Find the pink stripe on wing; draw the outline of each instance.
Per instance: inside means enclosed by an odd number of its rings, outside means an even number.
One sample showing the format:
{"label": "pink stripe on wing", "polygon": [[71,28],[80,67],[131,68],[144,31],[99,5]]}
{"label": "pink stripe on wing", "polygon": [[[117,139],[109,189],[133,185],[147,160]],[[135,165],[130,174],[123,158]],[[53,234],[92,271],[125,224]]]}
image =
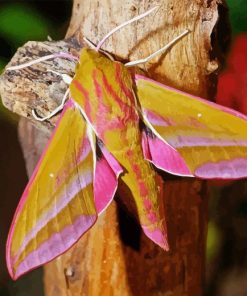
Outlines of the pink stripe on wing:
{"label": "pink stripe on wing", "polygon": [[128,87],[123,79],[123,73],[122,64],[118,62],[115,62],[115,77],[116,81],[120,87],[120,88],[124,93],[126,97],[126,99],[128,99],[130,104],[135,103],[135,99],[133,94],[133,90]]}
{"label": "pink stripe on wing", "polygon": [[241,146],[246,147],[247,145],[247,141],[243,139],[244,140],[238,140],[233,138],[231,139],[224,139],[222,134],[222,138],[215,138],[203,137],[197,136],[199,137],[193,136],[178,136],[174,135],[176,136],[170,136],[166,138],[167,142],[173,147],[175,148],[190,147],[218,146],[222,147],[227,146],[232,146],[236,147],[237,146]]}
{"label": "pink stripe on wing", "polygon": [[73,160],[66,163],[66,166],[61,167],[58,174],[56,174],[56,183],[54,189],[54,191],[58,189],[66,180],[70,174],[71,174],[75,167],[75,165],[79,165],[89,154],[92,150],[91,145],[88,138],[86,137],[85,136],[79,148],[75,148],[75,151],[78,150],[76,157]]}
{"label": "pink stripe on wing", "polygon": [[103,145],[99,145],[102,152],[102,158],[96,162],[96,168],[94,186],[95,205],[97,210],[97,213],[100,214],[106,209],[113,199],[118,185],[118,176],[122,173],[123,169],[111,154],[107,150]]}
{"label": "pink stripe on wing", "polygon": [[73,79],[72,83],[73,83],[78,90],[80,93],[81,91],[82,96],[83,96],[85,101],[84,108],[86,110],[84,110],[88,118],[91,120],[91,114],[92,116],[91,111],[92,111],[91,106],[90,95],[87,89],[85,89],[81,83],[77,80]]}
{"label": "pink stripe on wing", "polygon": [[76,108],[74,103],[73,100],[69,99],[65,105],[63,110],[56,124],[56,126],[54,130],[53,131],[52,135],[49,140],[37,164],[25,190],[23,194],[15,212],[14,217],[11,224],[7,240],[6,247],[6,256],[7,266],[10,273],[11,275],[12,269],[9,257],[10,257],[10,244],[12,240],[13,235],[15,226],[15,222],[17,218],[17,217],[22,210],[28,196],[29,189],[35,178],[39,170],[41,163],[42,163],[45,156],[48,148],[53,139],[53,138],[57,131],[59,127],[61,121],[66,111],[71,108]]}
{"label": "pink stripe on wing", "polygon": [[56,233],[45,242],[37,248],[39,249],[32,252],[26,257],[24,261],[22,261],[18,267],[14,276],[12,275],[14,279],[16,279],[25,273],[39,266],[52,260],[63,253],[78,241],[81,236],[93,226],[97,219],[96,215],[89,216],[81,216],[75,220],[73,224],[65,227],[60,233]]}
{"label": "pink stripe on wing", "polygon": [[105,147],[106,146],[104,146],[100,147],[100,148],[104,156],[111,167],[116,175],[119,176],[123,171],[123,170],[121,166],[118,162],[113,156]]}
{"label": "pink stripe on wing", "polygon": [[[142,141],[143,151],[147,151],[148,148],[149,156],[147,153],[144,153],[145,157],[150,156],[150,158],[146,158],[149,160],[157,167],[170,173],[181,176],[193,176],[190,171],[184,160],[176,150],[160,139],[153,134],[152,137],[148,135],[147,136],[145,131],[142,132]],[[148,147],[144,147],[148,145]]]}
{"label": "pink stripe on wing", "polygon": [[[65,208],[74,197],[84,188],[89,184],[92,183],[93,178],[92,173],[93,172],[89,171],[82,176],[77,176],[81,178],[80,179],[72,180],[73,182],[72,184],[68,184],[69,188],[67,186],[64,190],[63,194],[59,199],[57,204],[55,201],[53,207],[46,212],[37,222],[35,226],[25,237],[22,244],[15,255],[17,259],[27,245],[37,234],[43,227],[61,211]],[[77,186],[79,182],[80,186]]]}
{"label": "pink stripe on wing", "polygon": [[146,81],[165,89],[175,92],[175,93],[179,93],[186,96],[190,99],[197,100],[202,102],[216,109],[226,112],[230,114],[238,117],[246,121],[247,121],[247,116],[246,116],[243,114],[234,110],[215,103],[196,96],[190,94],[174,88],[163,84],[161,83],[146,77],[138,74],[135,75],[135,80],[138,85],[138,81]]}
{"label": "pink stripe on wing", "polygon": [[195,174],[197,177],[209,179],[234,179],[245,178],[247,174],[247,158],[235,158],[237,159],[218,161],[217,163],[209,162],[204,164],[195,170]]}
{"label": "pink stripe on wing", "polygon": [[[226,134],[226,131],[222,131],[218,131],[217,130],[218,134],[212,132],[212,136],[210,139],[210,133],[208,137],[195,136],[187,135],[178,135],[176,134],[167,136],[160,134],[172,147],[177,148],[185,147],[206,146],[247,146],[247,141],[244,139],[237,139]],[[148,110],[144,109],[144,113],[147,119],[152,125],[156,125],[162,127],[176,126],[176,123],[169,120],[163,118],[155,113]],[[191,127],[197,127],[195,122]],[[192,132],[196,132],[200,134],[200,130]],[[190,121],[191,122],[193,118],[191,118]],[[215,137],[218,135],[218,138]]]}
{"label": "pink stripe on wing", "polygon": [[159,229],[158,228],[152,231],[150,230],[146,227],[142,225],[142,228],[147,237],[149,238],[158,245],[162,248],[167,251],[169,251],[169,246],[168,242],[167,233],[166,234],[165,230]]}
{"label": "pink stripe on wing", "polygon": [[95,180],[94,183],[94,188],[95,204],[98,215],[102,213],[107,207],[113,199],[118,185],[117,178],[113,171],[109,165],[105,158],[103,158],[96,162]]}
{"label": "pink stripe on wing", "polygon": [[160,116],[154,112],[146,109],[143,110],[146,116],[150,122],[151,123],[154,125],[163,126],[165,127],[172,126],[176,125],[176,122],[175,122],[171,119],[166,118],[166,119]]}

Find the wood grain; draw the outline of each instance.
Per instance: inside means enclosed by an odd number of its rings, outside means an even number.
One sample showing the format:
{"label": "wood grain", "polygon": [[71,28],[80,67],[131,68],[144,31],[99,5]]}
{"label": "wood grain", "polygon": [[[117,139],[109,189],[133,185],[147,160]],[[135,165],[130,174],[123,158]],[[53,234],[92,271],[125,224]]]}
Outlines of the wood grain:
{"label": "wood grain", "polygon": [[61,77],[49,71],[52,70],[61,73],[65,73],[73,77],[75,66],[75,61],[70,61],[67,59],[56,58],[19,70],[9,71],[8,67],[22,64],[53,53],[66,52],[76,55],[80,48],[76,40],[72,38],[65,41],[57,41],[53,42],[47,41],[42,42],[32,41],[28,42],[16,52],[12,59],[6,67],[4,72],[0,78],[0,92],[2,101],[5,107],[18,114],[29,119],[37,127],[41,129],[48,134],[51,132],[59,116],[55,116],[44,122],[38,122],[33,117],[31,111],[35,110],[38,115],[42,117],[51,113],[60,103],[68,87],[62,79]]}

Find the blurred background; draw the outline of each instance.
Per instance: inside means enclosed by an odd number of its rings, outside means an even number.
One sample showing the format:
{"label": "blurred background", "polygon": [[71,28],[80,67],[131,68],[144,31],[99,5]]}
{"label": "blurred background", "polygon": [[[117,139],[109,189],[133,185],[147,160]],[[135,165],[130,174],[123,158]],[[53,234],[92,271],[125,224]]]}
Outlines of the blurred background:
{"label": "blurred background", "polygon": [[[0,170],[1,174],[0,183],[0,190],[1,194],[0,203],[0,215],[1,219],[0,230],[0,296],[43,296],[42,275],[42,269],[38,269],[19,280],[14,283],[9,277],[6,268],[5,258],[4,258],[6,238],[9,226],[18,201],[27,182],[27,176],[24,162],[18,138],[17,131],[18,116],[14,115],[2,106],[0,101],[0,133],[2,137],[0,141]],[[72,8],[72,0],[59,0],[55,1],[49,0],[26,0],[24,1],[0,0],[0,72],[14,54],[17,48],[29,40],[47,40],[48,36],[55,40],[63,39],[68,26]]]}
{"label": "blurred background", "polygon": [[[234,182],[211,182],[210,187],[209,220],[207,250],[207,273],[205,291],[205,295],[216,296],[247,296],[247,184],[246,179]],[[15,282],[11,281],[7,273],[4,256],[5,248],[5,241],[9,225],[19,198],[26,184],[27,180],[24,161],[18,140],[17,131],[18,117],[6,110],[0,103],[0,132],[1,136],[0,147],[0,169],[1,173],[0,184],[0,215],[1,219],[0,232],[0,296],[43,296],[42,279],[42,269],[36,270]],[[29,0],[22,1],[0,0],[0,72],[11,58],[18,47],[29,40],[46,40],[48,36],[55,40],[63,38],[68,25],[72,7],[72,0]],[[247,114],[247,0],[227,0],[232,28],[232,39],[226,64],[219,80],[216,102],[228,106]]]}

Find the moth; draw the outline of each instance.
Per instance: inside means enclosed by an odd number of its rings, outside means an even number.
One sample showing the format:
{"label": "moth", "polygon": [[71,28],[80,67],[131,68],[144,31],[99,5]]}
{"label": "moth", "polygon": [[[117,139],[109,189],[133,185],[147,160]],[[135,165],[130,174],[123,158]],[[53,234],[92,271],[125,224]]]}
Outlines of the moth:
{"label": "moth", "polygon": [[[172,88],[140,75],[133,75],[129,68],[144,62],[165,50],[166,46],[145,59],[124,64],[114,60],[100,49],[105,40],[123,26],[152,12],[151,10],[114,29],[96,47],[89,41],[89,48],[82,48],[73,79],[63,76],[69,81],[68,100],[64,99],[62,104],[50,116],[63,109],[48,144],[39,161],[18,205],[10,230],[7,242],[6,254],[8,270],[12,278],[16,279],[25,273],[56,258],[77,242],[79,238],[95,224],[99,215],[106,209],[113,199],[120,178],[132,192],[141,226],[145,234],[155,243],[165,250],[169,250],[166,225],[162,197],[162,180],[153,166],[175,175],[203,178],[237,179],[247,177],[247,117],[237,112]],[[13,71],[59,55],[46,57],[18,66],[7,68]],[[173,43],[190,32],[184,31]],[[49,117],[40,118],[34,113],[37,120],[45,120]],[[71,58],[65,54],[59,57]]]}

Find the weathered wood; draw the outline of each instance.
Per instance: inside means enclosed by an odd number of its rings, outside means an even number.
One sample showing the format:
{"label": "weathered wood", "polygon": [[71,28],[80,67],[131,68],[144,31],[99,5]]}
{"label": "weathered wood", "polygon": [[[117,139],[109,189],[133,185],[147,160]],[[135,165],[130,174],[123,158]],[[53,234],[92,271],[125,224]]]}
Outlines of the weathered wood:
{"label": "weathered wood", "polygon": [[[207,201],[204,183],[197,180],[187,179],[165,180],[164,197],[168,223],[168,233],[171,251],[166,253],[138,232],[135,222],[125,231],[129,237],[128,245],[119,233],[125,223],[129,222],[129,216],[119,219],[116,210],[117,206],[114,202],[101,217],[95,226],[68,252],[46,266],[44,279],[46,295],[124,295],[202,295],[204,275],[206,228],[207,230]],[[35,44],[36,49],[22,49],[29,52],[29,56],[42,55],[53,50],[78,51],[78,42],[82,47],[82,39],[84,35],[96,43],[110,30],[122,22],[153,7],[158,3],[160,7],[155,13],[123,29],[108,40],[103,48],[121,59],[132,60],[144,57],[158,49],[187,28],[192,32],[180,41],[168,52],[145,65],[145,69],[151,77],[183,90],[205,97],[214,92],[214,82],[212,78],[218,67],[217,54],[211,43],[211,37],[214,29],[214,38],[218,41],[215,26],[219,19],[218,11],[221,1],[217,0],[205,1],[190,0],[138,1],[134,0],[128,1],[104,0],[98,1],[74,0],[72,17],[67,37],[73,38],[64,43],[44,43],[50,49],[41,51],[43,44]],[[72,74],[74,64],[55,60],[20,71],[20,76],[12,72],[5,72],[0,81],[0,90],[6,106],[20,114],[29,117],[31,108],[39,109],[40,114],[45,114],[56,106],[61,99],[66,87],[60,78],[46,72],[47,68]],[[29,123],[27,127],[22,127],[22,141],[24,144],[28,132],[33,133]],[[50,123],[42,124],[45,129],[50,128],[57,119],[53,118]],[[25,151],[31,151],[33,143],[28,143]],[[20,55],[10,62],[19,63]],[[26,157],[27,162],[35,162]],[[26,96],[27,90],[31,96]],[[16,101],[20,107],[16,107]]]}
{"label": "weathered wood", "polygon": [[144,66],[148,71],[149,75],[158,80],[186,91],[207,97],[211,82],[208,76],[218,68],[217,60],[210,57],[210,53],[213,49],[211,45],[211,38],[212,32],[218,20],[218,5],[223,2],[219,0],[206,1],[188,0],[183,1],[175,0],[166,0],[160,1],[146,0],[141,2],[132,0],[124,3],[113,0],[94,1],[76,0],[74,2],[72,17],[67,36],[76,36],[80,40],[84,35],[96,44],[109,31],[121,23],[132,18],[137,15],[146,11],[157,4],[160,7],[152,14],[137,22],[126,27],[112,36],[102,48],[108,51],[123,59],[130,60],[134,60],[145,57],[162,47],[186,29],[190,29],[191,33],[180,41],[168,52],[154,59]]}
{"label": "weathered wood", "polygon": [[[34,119],[31,112],[33,108],[41,117],[47,115],[57,107],[61,101],[65,92],[68,87],[64,82],[61,77],[49,71],[52,70],[61,73],[65,73],[72,76],[74,75],[75,62],[66,59],[56,58],[19,70],[10,71],[6,69],[0,79],[0,90],[3,103],[7,108],[16,113],[29,119],[38,127],[46,132],[51,131],[57,119],[56,115],[50,120],[43,122],[39,122]],[[39,57],[62,51],[63,52],[67,52],[69,51],[75,54],[80,50],[77,43],[73,38],[65,41],[51,42],[38,42],[32,41],[28,42],[18,50],[10,62],[6,67],[17,65],[39,58]]]}

